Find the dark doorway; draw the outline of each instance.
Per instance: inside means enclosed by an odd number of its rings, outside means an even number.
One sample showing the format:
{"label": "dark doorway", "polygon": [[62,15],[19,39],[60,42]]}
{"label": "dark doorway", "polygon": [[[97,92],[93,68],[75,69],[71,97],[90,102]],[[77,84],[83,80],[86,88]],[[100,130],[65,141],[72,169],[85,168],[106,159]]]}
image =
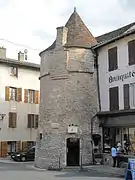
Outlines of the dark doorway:
{"label": "dark doorway", "polygon": [[67,166],[79,166],[80,151],[80,140],[76,138],[68,138],[67,141]]}

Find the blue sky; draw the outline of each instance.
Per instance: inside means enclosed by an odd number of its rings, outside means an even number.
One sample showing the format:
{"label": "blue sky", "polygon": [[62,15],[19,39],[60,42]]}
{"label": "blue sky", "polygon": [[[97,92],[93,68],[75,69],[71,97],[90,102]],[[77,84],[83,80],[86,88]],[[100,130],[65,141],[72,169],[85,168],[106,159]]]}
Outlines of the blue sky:
{"label": "blue sky", "polygon": [[[0,0],[0,15],[1,19],[0,38],[0,45],[6,46],[7,50],[7,56],[13,58],[17,58],[17,52],[26,48],[28,49],[28,56],[31,61],[35,62],[39,62],[39,58],[38,53],[42,50],[46,48],[52,43],[55,38],[56,34],[56,27],[65,25],[75,6],[77,7],[77,11],[82,18],[84,22],[95,37],[96,36],[102,34],[120,27],[127,24],[135,21],[135,13],[134,9],[135,5],[135,0],[73,0],[14,0]],[[3,40],[4,39],[17,43],[13,44]],[[17,45],[21,44],[22,46]]]}

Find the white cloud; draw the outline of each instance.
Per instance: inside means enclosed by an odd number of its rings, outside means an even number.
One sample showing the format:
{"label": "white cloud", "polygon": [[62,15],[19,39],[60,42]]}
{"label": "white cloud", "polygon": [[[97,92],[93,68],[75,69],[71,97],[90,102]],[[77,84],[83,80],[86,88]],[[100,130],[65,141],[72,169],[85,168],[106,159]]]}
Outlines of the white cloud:
{"label": "white cloud", "polygon": [[[134,1],[132,0],[132,3],[129,3],[129,1],[115,0],[111,1],[105,0],[100,1],[98,0],[92,1],[94,0],[32,0],[0,0],[0,13],[1,19],[0,38],[7,39],[11,41],[15,42],[19,44],[24,44],[38,50],[37,51],[28,49],[29,59],[34,62],[39,62],[39,58],[38,53],[42,50],[46,48],[52,43],[55,38],[56,34],[56,27],[64,25],[73,11],[73,7],[75,6],[77,7],[77,11],[80,15],[93,34],[96,36],[131,22],[135,21],[135,12],[131,10],[130,11],[127,9],[131,9]],[[5,45],[7,48],[7,55],[12,58],[17,58],[17,53],[21,48],[22,50],[26,47],[21,46],[13,45],[4,41],[0,41],[0,45]]]}

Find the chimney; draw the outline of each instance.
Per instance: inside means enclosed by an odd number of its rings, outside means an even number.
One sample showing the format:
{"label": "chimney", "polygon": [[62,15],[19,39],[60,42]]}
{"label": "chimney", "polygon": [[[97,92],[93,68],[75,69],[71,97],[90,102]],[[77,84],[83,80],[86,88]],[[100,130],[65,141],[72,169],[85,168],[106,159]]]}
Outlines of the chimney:
{"label": "chimney", "polygon": [[67,40],[67,38],[68,28],[64,27],[58,27],[57,30],[56,44],[56,48],[59,48],[66,44]]}
{"label": "chimney", "polygon": [[24,53],[22,53],[21,50],[18,54],[18,60],[20,61],[24,61]]}
{"label": "chimney", "polygon": [[5,59],[6,57],[6,48],[2,47],[0,47],[0,58],[1,58]]}

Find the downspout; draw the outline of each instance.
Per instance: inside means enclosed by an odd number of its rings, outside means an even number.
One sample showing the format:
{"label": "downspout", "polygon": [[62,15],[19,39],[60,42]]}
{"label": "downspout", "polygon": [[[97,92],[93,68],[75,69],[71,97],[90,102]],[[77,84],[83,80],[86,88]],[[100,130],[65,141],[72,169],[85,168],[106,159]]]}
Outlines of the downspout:
{"label": "downspout", "polygon": [[99,111],[101,111],[101,105],[100,92],[99,78],[99,71],[98,58],[98,51],[96,50],[94,51],[95,55],[95,66],[97,74],[97,83],[98,97],[99,107]]}
{"label": "downspout", "polygon": [[[95,67],[97,71],[97,84],[98,96],[99,108],[99,112],[101,112],[101,103],[100,90],[100,86],[99,82],[100,84],[99,79],[99,67],[98,58],[99,54],[97,49],[94,50],[95,56]],[[103,136],[103,127],[102,130],[102,134],[101,132],[102,136],[101,137],[102,151],[102,153],[104,148],[104,144],[103,141],[104,143]]]}
{"label": "downspout", "polygon": [[[99,72],[98,57],[98,52],[97,51],[92,49],[92,51],[94,55],[94,67],[96,70],[96,78],[97,76],[96,81],[97,81],[96,84],[97,82],[97,87],[98,101],[99,106],[97,107],[99,107],[99,111],[101,111],[101,106],[100,93],[99,78]],[[93,145],[93,141],[91,141],[92,149],[92,164],[95,164],[94,150]],[[93,131],[93,123],[94,119],[96,116],[95,114],[91,119],[91,137],[92,139]]]}

